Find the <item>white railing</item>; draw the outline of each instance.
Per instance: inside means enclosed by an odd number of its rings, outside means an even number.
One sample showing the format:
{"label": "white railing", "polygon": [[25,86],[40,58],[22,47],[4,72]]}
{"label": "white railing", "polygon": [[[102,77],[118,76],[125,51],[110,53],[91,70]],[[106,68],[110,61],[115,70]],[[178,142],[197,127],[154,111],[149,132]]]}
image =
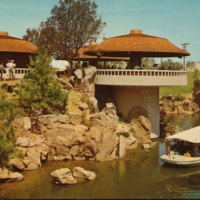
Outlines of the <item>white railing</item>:
{"label": "white railing", "polygon": [[96,84],[103,85],[111,85],[132,86],[172,86],[183,85],[187,85],[187,71],[164,70],[142,70],[118,69],[98,69],[97,72],[97,79]]}
{"label": "white railing", "polygon": [[116,76],[148,76],[186,76],[184,75],[188,73],[185,71],[180,71],[164,70],[121,70],[111,69],[113,70],[107,69],[102,70],[104,69],[99,70],[98,68],[97,73],[97,75],[101,75]]}
{"label": "white railing", "polygon": [[[27,72],[28,74],[29,69],[27,68],[15,68],[14,71],[14,78],[18,79],[22,79]],[[6,79],[12,78],[13,77],[9,77],[9,75],[10,73],[8,68],[5,68],[5,70],[3,74],[3,78]]]}

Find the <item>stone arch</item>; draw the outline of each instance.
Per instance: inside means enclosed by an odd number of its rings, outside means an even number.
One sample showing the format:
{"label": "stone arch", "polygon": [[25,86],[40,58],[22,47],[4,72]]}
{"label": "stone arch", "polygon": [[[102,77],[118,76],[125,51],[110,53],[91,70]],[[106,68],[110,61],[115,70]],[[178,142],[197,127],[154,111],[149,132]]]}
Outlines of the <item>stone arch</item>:
{"label": "stone arch", "polygon": [[143,107],[139,106],[135,107],[133,107],[128,113],[128,121],[130,122],[133,118],[137,118],[142,115],[147,118],[148,118],[148,114],[147,110]]}

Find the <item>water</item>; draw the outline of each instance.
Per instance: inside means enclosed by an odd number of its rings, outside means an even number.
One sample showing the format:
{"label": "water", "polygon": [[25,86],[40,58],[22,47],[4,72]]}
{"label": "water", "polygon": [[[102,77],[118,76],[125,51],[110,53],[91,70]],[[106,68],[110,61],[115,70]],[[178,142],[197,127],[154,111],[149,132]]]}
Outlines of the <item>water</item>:
{"label": "water", "polygon": [[[117,199],[140,198],[164,199],[169,198],[180,199],[200,199],[200,167],[181,167],[164,164],[159,158],[165,151],[165,145],[162,138],[160,140],[153,143],[154,145],[151,150],[145,150],[140,147],[130,151],[126,155],[123,159],[115,160],[107,162],[99,163],[87,161],[73,161],[57,162],[49,161],[43,164],[39,170],[33,171],[25,171],[21,172],[24,176],[24,180],[20,182],[0,184],[0,198],[25,199],[46,199],[103,199]],[[94,171],[98,175],[96,179],[91,181],[87,180],[74,185],[56,185],[50,174],[54,170],[65,167],[72,169],[77,166],[83,167],[84,169]],[[168,118],[172,124],[182,127],[184,130],[200,124],[199,115],[183,115],[179,116],[168,116]],[[197,173],[188,177],[187,173]]]}

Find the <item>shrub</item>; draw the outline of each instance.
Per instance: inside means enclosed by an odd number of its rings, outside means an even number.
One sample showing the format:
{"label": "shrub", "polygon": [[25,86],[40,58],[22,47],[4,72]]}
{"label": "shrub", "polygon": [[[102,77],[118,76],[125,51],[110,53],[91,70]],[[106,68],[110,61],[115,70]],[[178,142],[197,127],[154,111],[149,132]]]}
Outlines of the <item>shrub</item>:
{"label": "shrub", "polygon": [[184,96],[180,94],[176,95],[175,97],[177,101],[181,101],[185,100],[185,96]]}
{"label": "shrub", "polygon": [[86,114],[84,111],[82,115],[82,120],[83,124],[89,128],[89,129],[93,126],[93,122],[86,118]]}
{"label": "shrub", "polygon": [[8,86],[8,84],[6,83],[4,83],[1,85],[1,89],[7,90]]}
{"label": "shrub", "polygon": [[61,113],[65,112],[66,103],[67,97],[67,93],[63,91],[62,91],[61,87],[57,81],[54,77],[55,76],[55,72],[50,64],[51,62],[50,56],[47,55],[46,51],[44,51],[39,54],[34,64],[34,69],[33,67],[29,67],[29,73],[24,76],[24,80],[20,86],[20,90],[18,91],[20,104],[29,112],[33,110],[38,112],[42,114],[57,113]]}
{"label": "shrub", "polygon": [[16,140],[15,136],[15,132],[14,128],[11,124],[11,123],[14,118],[20,111],[13,103],[6,100],[0,94],[0,159],[0,167],[7,167],[8,165],[9,160],[14,154],[19,153],[20,153],[17,149],[15,145]]}
{"label": "shrub", "polygon": [[81,99],[82,102],[87,103],[89,109],[91,113],[95,113],[98,112],[98,108],[94,106],[94,105],[89,99],[87,96],[82,96]]}

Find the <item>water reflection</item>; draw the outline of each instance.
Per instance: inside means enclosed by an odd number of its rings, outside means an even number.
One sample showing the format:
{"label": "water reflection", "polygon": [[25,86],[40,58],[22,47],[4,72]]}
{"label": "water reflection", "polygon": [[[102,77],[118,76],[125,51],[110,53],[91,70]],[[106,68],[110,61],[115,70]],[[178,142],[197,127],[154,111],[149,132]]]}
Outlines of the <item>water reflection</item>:
{"label": "water reflection", "polygon": [[[14,183],[0,184],[0,198],[24,199],[28,199],[32,198],[36,199],[40,198],[45,199],[78,199],[82,198],[97,199],[111,199],[146,198],[158,199],[185,198],[200,199],[200,172],[199,167],[181,167],[164,164],[159,157],[165,153],[165,145],[162,138],[155,142],[151,150],[145,150],[140,147],[130,151],[127,154],[123,159],[100,163],[85,161],[75,161],[57,162],[47,161],[39,170],[33,171],[23,171],[24,179],[22,182]],[[93,171],[97,174],[97,179],[90,181],[86,181],[73,185],[55,185],[53,179],[50,175],[51,172],[62,167],[67,167],[72,170],[75,166],[79,166],[85,169]],[[183,116],[170,116],[170,123],[177,125],[184,129],[187,129],[200,124],[199,116],[195,115],[193,116]]]}

